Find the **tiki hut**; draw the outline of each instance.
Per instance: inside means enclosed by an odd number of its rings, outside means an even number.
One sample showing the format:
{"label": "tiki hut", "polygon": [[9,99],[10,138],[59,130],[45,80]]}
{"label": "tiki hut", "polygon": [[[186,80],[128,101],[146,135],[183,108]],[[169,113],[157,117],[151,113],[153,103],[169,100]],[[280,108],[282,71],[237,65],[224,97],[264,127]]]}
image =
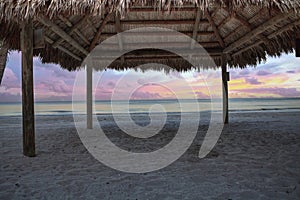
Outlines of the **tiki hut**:
{"label": "tiki hut", "polygon": [[[227,84],[228,78],[227,67],[234,67],[243,68],[249,65],[255,65],[259,62],[266,59],[266,55],[279,56],[283,53],[293,52],[298,43],[297,53],[299,47],[300,17],[300,0],[237,0],[233,1],[227,0],[154,0],[148,1],[110,0],[0,0],[0,41],[2,41],[0,56],[0,68],[1,78],[5,65],[7,50],[22,50],[23,136],[23,146],[24,154],[28,156],[35,156],[34,130],[33,71],[33,56],[39,56],[44,63],[56,63],[69,70],[76,70],[93,49],[103,41],[118,33],[135,28],[148,27],[160,27],[175,30],[188,36],[195,40],[203,47],[213,59],[217,66],[222,67],[224,116],[224,122],[228,123],[228,89]],[[154,62],[165,63],[179,71],[188,70],[196,66],[186,65],[182,58],[175,56],[171,53],[153,49],[129,52],[115,61],[109,67],[117,69],[129,68],[150,60]],[[118,43],[109,44],[117,48],[130,48],[136,44],[120,40]],[[91,105],[87,104],[88,117],[91,117]],[[173,48],[182,48],[180,40]],[[91,95],[88,95],[87,101],[91,101]],[[92,76],[88,70],[87,75]],[[88,89],[92,83],[88,83]]]}

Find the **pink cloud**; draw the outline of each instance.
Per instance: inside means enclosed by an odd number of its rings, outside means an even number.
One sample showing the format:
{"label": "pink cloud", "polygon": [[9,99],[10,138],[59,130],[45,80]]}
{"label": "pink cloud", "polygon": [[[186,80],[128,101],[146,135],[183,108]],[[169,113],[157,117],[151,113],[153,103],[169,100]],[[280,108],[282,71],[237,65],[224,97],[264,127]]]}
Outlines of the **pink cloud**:
{"label": "pink cloud", "polygon": [[282,97],[300,97],[300,91],[299,91],[295,88],[280,88],[277,87],[273,88],[256,88],[246,89],[236,90],[234,91],[250,93],[265,94],[266,96],[270,96],[270,94],[276,95],[280,95]]}
{"label": "pink cloud", "polygon": [[141,91],[136,91],[132,94],[131,99],[135,100],[142,99],[159,99],[163,97],[158,93],[145,92]]}
{"label": "pink cloud", "polygon": [[245,82],[252,85],[259,85],[263,83],[261,82],[260,82],[255,78],[245,78]]}

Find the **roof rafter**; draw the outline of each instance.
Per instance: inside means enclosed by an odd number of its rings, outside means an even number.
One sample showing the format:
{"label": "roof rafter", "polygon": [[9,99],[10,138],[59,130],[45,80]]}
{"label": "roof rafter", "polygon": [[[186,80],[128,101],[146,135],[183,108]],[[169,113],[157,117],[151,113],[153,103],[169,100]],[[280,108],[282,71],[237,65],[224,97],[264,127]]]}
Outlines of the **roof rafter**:
{"label": "roof rafter", "polygon": [[201,16],[202,11],[200,10],[202,9],[198,8],[196,13],[196,17],[193,30],[192,37],[193,40],[191,42],[191,49],[193,49],[196,41],[197,41],[197,39],[199,27]]}
{"label": "roof rafter", "polygon": [[[57,49],[59,49],[65,53],[69,55],[79,61],[82,61],[82,58],[81,58],[65,48],[61,46],[57,46]],[[47,43],[48,42],[49,44],[53,44],[54,42],[52,39],[46,36],[44,36]]]}
{"label": "roof rafter", "polygon": [[293,14],[292,12],[288,14],[286,13],[282,13],[271,18],[264,23],[255,28],[251,31],[246,34],[234,42],[224,49],[224,52],[227,53],[244,44],[250,40],[263,32],[269,28],[273,26],[279,22],[287,18]]}
{"label": "roof rafter", "polygon": [[62,38],[73,46],[80,51],[86,55],[88,55],[88,51],[85,49],[75,40],[68,34],[64,31],[57,25],[55,24],[51,21],[43,16],[39,16],[37,20],[46,26],[50,27],[50,29]]}
{"label": "roof rafter", "polygon": [[[295,26],[300,25],[300,20],[297,20],[292,23],[285,26],[272,33],[266,38],[271,39],[276,36],[284,32],[289,30]],[[260,41],[257,42],[238,51],[231,55],[234,56],[235,56],[239,54],[248,50],[249,49],[253,48],[262,43],[264,42],[260,40]]]}
{"label": "roof rafter", "polygon": [[105,26],[109,20],[113,15],[112,8],[109,13],[106,15],[96,33],[96,34],[93,39],[91,44],[89,48],[90,51],[94,49],[97,44],[98,43],[101,36],[101,34]]}
{"label": "roof rafter", "polygon": [[73,24],[70,20],[65,17],[61,16],[59,16],[59,19],[63,21],[67,26],[71,28],[71,31],[70,29],[69,34],[71,34],[76,33],[82,40],[83,41],[88,44],[90,44],[90,43],[86,38],[78,29],[83,23],[86,23],[86,21],[88,17],[89,16],[86,16],[81,19],[74,25]]}
{"label": "roof rafter", "polygon": [[217,39],[219,42],[222,48],[225,48],[225,44],[215,24],[208,10],[205,10],[205,14],[208,20],[211,25],[216,37],[217,37]]}
{"label": "roof rafter", "polygon": [[[253,27],[244,16],[240,15],[237,13],[235,11],[230,13],[230,12],[228,8],[224,8],[231,17],[237,20],[250,31],[254,28]],[[261,34],[258,34],[258,36],[263,42],[267,44],[271,42],[268,38]]]}

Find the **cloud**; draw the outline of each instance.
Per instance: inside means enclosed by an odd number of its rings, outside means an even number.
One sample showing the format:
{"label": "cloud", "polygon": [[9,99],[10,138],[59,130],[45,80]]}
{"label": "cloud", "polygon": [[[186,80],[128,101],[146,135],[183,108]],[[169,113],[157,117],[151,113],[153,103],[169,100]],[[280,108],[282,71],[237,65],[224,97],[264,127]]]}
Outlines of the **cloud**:
{"label": "cloud", "polygon": [[257,72],[256,75],[261,76],[266,76],[271,74],[273,73],[263,70],[261,70]]}
{"label": "cloud", "polygon": [[299,91],[295,88],[280,88],[276,87],[274,88],[254,88],[248,89],[234,90],[240,92],[252,93],[265,94],[266,96],[270,96],[270,94],[282,96],[280,97],[300,97],[300,91]]}
{"label": "cloud", "polygon": [[53,92],[58,93],[68,94],[72,92],[72,86],[66,84],[63,80],[61,80],[53,82],[49,81],[43,81],[39,83],[39,87],[37,88],[41,88],[46,89]]}
{"label": "cloud", "polygon": [[285,72],[288,73],[292,74],[297,73],[293,70],[290,70]]}
{"label": "cloud", "polygon": [[203,92],[198,91],[194,93],[196,94],[198,99],[205,99],[210,98],[210,96],[203,93]]}
{"label": "cloud", "polygon": [[18,78],[14,72],[8,67],[6,67],[4,73],[1,86],[6,88],[6,90],[17,88],[18,90],[20,87],[20,83]]}
{"label": "cloud", "polygon": [[137,100],[142,99],[159,99],[163,97],[158,93],[145,92],[141,91],[136,91],[132,94],[131,99]]}
{"label": "cloud", "polygon": [[4,93],[0,93],[0,102],[21,102],[21,98],[22,99],[20,94],[16,94]]}
{"label": "cloud", "polygon": [[239,75],[243,75],[241,76],[247,75],[251,73],[248,69],[244,69],[240,71],[239,74]]}
{"label": "cloud", "polygon": [[259,85],[263,83],[259,82],[256,78],[245,78],[245,82],[252,85]]}

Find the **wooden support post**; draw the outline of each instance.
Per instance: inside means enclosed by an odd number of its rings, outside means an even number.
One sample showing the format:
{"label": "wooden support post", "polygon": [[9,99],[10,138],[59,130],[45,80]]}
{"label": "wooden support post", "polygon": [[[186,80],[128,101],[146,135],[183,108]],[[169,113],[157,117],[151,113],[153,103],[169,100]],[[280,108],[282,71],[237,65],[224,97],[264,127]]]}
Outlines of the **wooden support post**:
{"label": "wooden support post", "polygon": [[86,97],[87,115],[87,129],[92,129],[93,127],[93,118],[92,120],[93,112],[93,105],[92,86],[93,80],[92,82],[93,74],[92,76],[93,71],[92,67],[90,67],[86,66]]}
{"label": "wooden support post", "polygon": [[226,58],[224,54],[222,56],[222,74],[223,92],[223,120],[224,124],[228,124],[228,92],[228,76],[227,69]]}
{"label": "wooden support post", "polygon": [[295,44],[296,48],[296,57],[300,57],[300,32],[299,32],[296,39],[296,46]]}
{"label": "wooden support post", "polygon": [[35,156],[35,137],[34,114],[34,104],[33,81],[33,25],[32,21],[27,21],[22,24],[21,38],[22,64],[22,103],[23,125],[23,155],[31,157]]}

